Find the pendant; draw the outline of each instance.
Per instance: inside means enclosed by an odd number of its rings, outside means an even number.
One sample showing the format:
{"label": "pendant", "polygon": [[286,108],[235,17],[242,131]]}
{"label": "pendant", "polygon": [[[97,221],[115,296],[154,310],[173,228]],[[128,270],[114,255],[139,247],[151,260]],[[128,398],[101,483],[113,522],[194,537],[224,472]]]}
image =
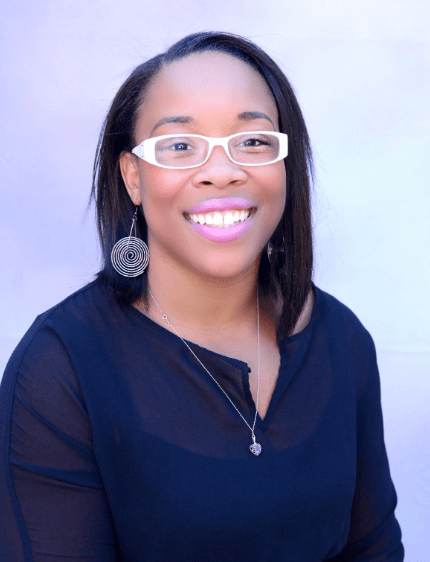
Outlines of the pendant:
{"label": "pendant", "polygon": [[256,456],[257,456],[261,453],[262,449],[261,445],[259,443],[255,442],[255,438],[254,440],[254,443],[250,445],[250,451]]}

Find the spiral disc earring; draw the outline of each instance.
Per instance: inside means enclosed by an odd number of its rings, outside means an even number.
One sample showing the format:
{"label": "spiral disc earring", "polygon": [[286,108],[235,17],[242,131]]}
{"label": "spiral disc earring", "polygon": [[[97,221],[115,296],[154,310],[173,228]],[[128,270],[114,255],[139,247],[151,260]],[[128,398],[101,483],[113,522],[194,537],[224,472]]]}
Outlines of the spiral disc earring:
{"label": "spiral disc earring", "polygon": [[148,247],[143,240],[132,235],[133,229],[136,236],[136,227],[138,206],[134,212],[129,238],[128,236],[121,239],[113,246],[111,254],[111,261],[114,268],[120,275],[131,278],[141,275],[145,270],[149,262],[149,251]]}

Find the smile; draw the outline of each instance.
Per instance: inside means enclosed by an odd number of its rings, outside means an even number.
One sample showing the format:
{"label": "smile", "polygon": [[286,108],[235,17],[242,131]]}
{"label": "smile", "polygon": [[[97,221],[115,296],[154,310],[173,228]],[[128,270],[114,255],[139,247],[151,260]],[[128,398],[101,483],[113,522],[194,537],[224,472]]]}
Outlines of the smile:
{"label": "smile", "polygon": [[237,239],[243,236],[251,228],[256,211],[256,207],[251,209],[233,210],[195,215],[183,214],[187,222],[196,233],[213,242],[229,242]]}
{"label": "smile", "polygon": [[254,214],[256,210],[254,207],[249,209],[237,209],[220,212],[214,212],[202,214],[189,214],[185,213],[184,215],[186,219],[197,224],[210,226],[216,228],[229,228],[245,221],[249,216]]}

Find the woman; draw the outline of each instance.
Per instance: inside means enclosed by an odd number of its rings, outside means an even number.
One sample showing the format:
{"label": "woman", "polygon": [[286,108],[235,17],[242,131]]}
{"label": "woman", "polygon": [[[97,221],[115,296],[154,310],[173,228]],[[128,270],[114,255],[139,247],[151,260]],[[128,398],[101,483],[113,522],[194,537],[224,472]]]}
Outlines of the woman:
{"label": "woman", "polygon": [[379,379],[374,342],[354,313],[312,283],[312,240],[310,206],[311,149],[303,118],[290,84],[276,64],[252,42],[226,33],[196,33],[176,43],[168,51],[139,66],[120,88],[108,114],[97,151],[93,189],[105,265],[96,280],[37,318],[13,354],[2,381],[1,560],[16,562],[65,560],[112,561],[345,561],[366,560],[399,562],[404,559],[400,528],[394,514],[397,501],[384,444]]}

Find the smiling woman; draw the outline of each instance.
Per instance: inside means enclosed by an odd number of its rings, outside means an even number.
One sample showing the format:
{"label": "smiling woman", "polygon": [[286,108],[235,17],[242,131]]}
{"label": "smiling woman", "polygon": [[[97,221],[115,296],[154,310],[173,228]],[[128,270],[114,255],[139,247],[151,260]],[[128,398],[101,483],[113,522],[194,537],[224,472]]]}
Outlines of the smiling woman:
{"label": "smiling woman", "polygon": [[95,202],[104,263],[95,280],[37,319],[14,352],[1,383],[1,477],[0,559],[12,562],[85,561],[214,561],[401,562],[404,558],[400,527],[394,515],[397,499],[385,450],[378,369],[373,339],[350,309],[312,283],[312,237],[310,191],[313,158],[304,120],[290,83],[273,60],[256,45],[236,35],[209,32],[190,35],[134,70],[115,96],[103,127],[95,161],[92,196]]}
{"label": "smiling woman", "polygon": [[[241,164],[231,160],[240,151],[237,147],[250,140],[263,142],[268,119],[274,133],[278,132],[270,122],[279,123],[275,101],[261,75],[246,63],[225,53],[202,52],[171,63],[158,72],[145,92],[145,99],[138,109],[134,132],[136,144],[149,139],[155,123],[159,123],[156,132],[160,148],[155,147],[155,166],[127,151],[122,152],[120,159],[122,175],[131,201],[143,209],[151,258],[148,279],[162,298],[164,291],[168,292],[175,316],[181,319],[181,326],[185,330],[185,321],[198,331],[204,329],[210,309],[213,325],[237,329],[238,320],[255,325],[255,282],[262,250],[275,230],[283,214],[286,196],[286,170],[278,147],[269,161],[260,158],[263,153],[241,147]],[[255,211],[241,226],[231,227],[241,236],[232,236],[232,232],[221,232],[215,225],[209,226],[207,214],[205,227],[190,228],[191,223],[183,219],[189,207],[205,203],[207,212],[220,210],[218,198],[245,198]],[[181,156],[181,164],[191,158],[192,168],[172,165],[172,156],[165,156],[167,145],[169,154],[186,146],[189,157]],[[194,134],[214,138],[226,137],[227,150],[218,145],[209,153],[210,140],[193,138],[184,145],[188,136]],[[217,299],[224,304],[215,308],[207,298],[207,285],[219,288]],[[163,135],[178,135],[176,144],[164,144]],[[229,202],[224,209],[235,211],[234,202]],[[253,154],[252,164],[264,164],[248,167],[247,160]],[[167,170],[164,165],[167,158],[170,164]],[[218,213],[212,220],[223,219]],[[231,244],[214,244],[214,240]],[[228,138],[239,133],[239,138]],[[256,163],[255,154],[261,156]]]}
{"label": "smiling woman", "polygon": [[[182,204],[181,215],[191,205],[213,198],[244,195],[249,201],[249,187],[256,189],[256,179],[260,177],[266,185],[259,197],[264,196],[259,215],[259,230],[254,232],[255,241],[266,219],[264,238],[257,240],[260,247],[254,258],[254,272],[261,254],[262,258],[258,270],[260,288],[277,325],[278,336],[285,336],[293,331],[305,303],[311,292],[312,250],[309,181],[312,165],[309,140],[299,106],[287,80],[275,63],[258,47],[238,37],[215,33],[194,35],[173,46],[163,55],[158,56],[137,68],[119,91],[106,120],[99,147],[94,192],[97,202],[99,227],[106,264],[100,275],[106,279],[120,301],[127,305],[139,298],[145,307],[150,307],[146,288],[149,277],[125,280],[116,275],[110,264],[111,247],[128,232],[134,208],[132,198],[117,199],[118,189],[124,185],[124,160],[131,159],[133,149],[167,134],[192,133],[208,137],[228,136],[240,132],[281,131],[295,150],[289,155],[289,167],[282,163],[268,167],[234,166],[220,147],[215,147],[209,163],[194,170],[192,184],[185,170],[168,172],[158,166],[166,164],[161,160],[156,167],[132,162],[130,174],[139,170],[141,184],[143,175],[147,174],[146,182],[167,180],[147,203],[155,202],[157,195],[162,206],[162,229],[171,201],[165,198],[165,190],[188,180],[188,192],[181,188],[175,195],[176,202]],[[211,244],[204,245],[205,253],[216,255],[212,265],[225,263],[225,270],[234,273],[226,259],[236,261],[234,255],[251,246],[241,241],[227,248],[211,248]],[[193,306],[204,320],[207,316],[205,309],[209,303],[211,316],[221,308],[203,295],[203,304],[194,299],[179,316],[186,312],[198,324],[198,317],[188,308]],[[144,203],[136,224],[141,237],[148,241],[148,221],[161,215],[145,211]],[[275,173],[285,174],[286,178],[278,180],[278,202],[271,201],[276,212],[271,215],[268,202],[275,186],[266,180]],[[231,311],[233,322],[237,324],[237,313],[227,303],[227,291],[216,292],[225,305],[222,309]],[[243,310],[234,293],[230,292],[230,303]],[[248,308],[256,298],[255,289],[246,297]],[[215,182],[201,175],[206,173],[219,175]],[[199,183],[213,187],[204,191],[194,188]],[[202,247],[202,241],[195,240],[192,247]],[[122,153],[122,169],[116,165]],[[227,194],[222,186],[226,181],[229,186]],[[155,255],[149,269],[154,271]],[[187,229],[183,235],[188,238],[191,233]],[[268,249],[273,259],[268,261]],[[284,267],[287,260],[292,267]],[[117,203],[105,205],[108,200]],[[193,292],[186,283],[187,292]]]}

